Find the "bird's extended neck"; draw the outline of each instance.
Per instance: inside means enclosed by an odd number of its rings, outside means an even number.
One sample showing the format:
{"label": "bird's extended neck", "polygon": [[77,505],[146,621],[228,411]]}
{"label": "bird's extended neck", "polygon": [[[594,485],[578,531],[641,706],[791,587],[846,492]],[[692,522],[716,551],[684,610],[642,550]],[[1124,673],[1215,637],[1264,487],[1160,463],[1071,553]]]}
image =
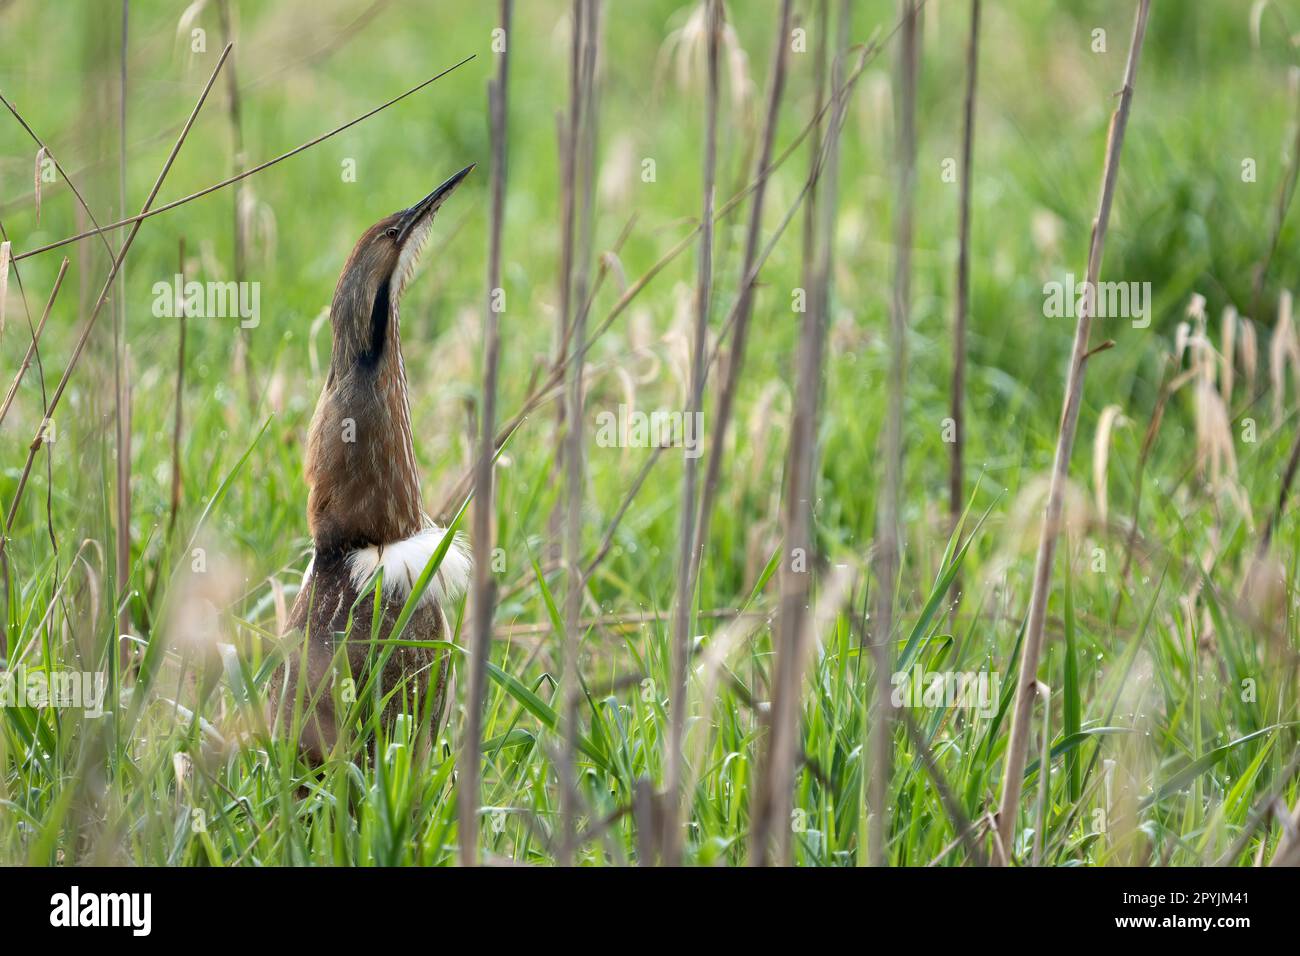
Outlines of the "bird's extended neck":
{"label": "bird's extended neck", "polygon": [[330,369],[310,430],[307,461],[309,527],[318,553],[350,550],[402,540],[419,532],[425,524],[412,438],[407,384],[401,352],[397,304],[389,299],[387,279],[373,290],[364,290],[354,297],[337,295],[331,313],[333,340]]}

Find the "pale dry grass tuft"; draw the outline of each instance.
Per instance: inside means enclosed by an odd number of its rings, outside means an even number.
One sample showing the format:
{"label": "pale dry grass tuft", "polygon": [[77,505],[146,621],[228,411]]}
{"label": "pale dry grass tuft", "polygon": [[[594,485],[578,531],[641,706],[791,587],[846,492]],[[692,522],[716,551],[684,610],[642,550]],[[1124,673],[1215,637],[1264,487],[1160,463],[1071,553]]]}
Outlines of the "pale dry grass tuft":
{"label": "pale dry grass tuft", "polygon": [[1285,290],[1280,294],[1278,314],[1269,349],[1269,368],[1274,420],[1281,422],[1284,412],[1287,371],[1289,367],[1293,381],[1300,384],[1300,343],[1297,339],[1293,311],[1293,299],[1289,290]]}
{"label": "pale dry grass tuft", "polygon": [[1196,471],[1212,495],[1224,494],[1233,503],[1253,530],[1254,524],[1249,498],[1238,479],[1238,467],[1230,412],[1220,389],[1218,371],[1229,361],[1219,354],[1209,336],[1203,298],[1196,295],[1189,310],[1194,324],[1187,342],[1190,375],[1193,388],[1193,403],[1195,430]]}
{"label": "pale dry grass tuft", "polygon": [[1240,352],[1243,371],[1245,375],[1246,393],[1252,396],[1256,394],[1256,387],[1258,363],[1258,351],[1257,338],[1253,322],[1242,316],[1239,320],[1239,332],[1241,341]]}
{"label": "pale dry grass tuft", "polygon": [[237,227],[240,233],[240,242],[246,255],[255,254],[268,269],[274,266],[278,231],[277,220],[273,210],[269,204],[258,199],[249,179],[240,184],[236,194],[237,212]]}
{"label": "pale dry grass tuft", "polygon": [[1213,493],[1236,481],[1237,464],[1229,414],[1219,391],[1217,371],[1221,364],[1221,359],[1208,335],[1203,297],[1195,300],[1199,305],[1192,317],[1194,324],[1187,346],[1194,385],[1194,409],[1197,470]]}
{"label": "pale dry grass tuft", "polygon": [[5,328],[8,294],[8,280],[10,268],[10,253],[11,245],[9,241],[0,242],[0,334],[2,336]]}
{"label": "pale dry grass tuft", "polygon": [[[707,71],[708,32],[707,27],[707,2],[698,2],[691,10],[683,26],[669,34],[660,50],[656,74],[661,75],[666,63],[671,62],[675,82],[679,90],[685,91],[699,88]],[[739,119],[747,121],[754,113],[755,87],[751,74],[748,58],[723,4],[724,18],[720,39],[720,45],[732,112]]]}
{"label": "pale dry grass tuft", "polygon": [[203,11],[207,4],[207,0],[193,0],[182,12],[177,21],[175,36],[175,41],[179,47],[181,45],[190,46],[191,32],[195,27]]}
{"label": "pale dry grass tuft", "polygon": [[40,226],[42,199],[42,165],[48,154],[47,148],[41,144],[36,154],[34,164],[34,209],[36,226]]}
{"label": "pale dry grass tuft", "polygon": [[[1011,568],[1019,564],[1024,556],[1032,551],[1041,536],[1045,504],[1049,493],[1050,475],[1045,472],[1026,481],[1011,504],[1000,535],[998,547],[980,574],[985,587],[992,587],[1005,578]],[[1081,485],[1068,479],[1064,485],[1062,510],[1059,526],[1072,539],[1082,538],[1095,524],[1095,514],[1086,491]]]}
{"label": "pale dry grass tuft", "polygon": [[1107,480],[1111,432],[1116,428],[1131,424],[1123,414],[1120,406],[1112,404],[1105,407],[1100,416],[1094,440],[1093,459],[1093,478],[1098,516],[1103,525],[1108,519],[1108,503]]}
{"label": "pale dry grass tuft", "polygon": [[1225,405],[1230,405],[1235,381],[1235,362],[1238,319],[1238,314],[1235,308],[1230,305],[1225,308],[1223,315],[1221,334],[1222,338],[1223,370],[1221,385],[1221,396]]}

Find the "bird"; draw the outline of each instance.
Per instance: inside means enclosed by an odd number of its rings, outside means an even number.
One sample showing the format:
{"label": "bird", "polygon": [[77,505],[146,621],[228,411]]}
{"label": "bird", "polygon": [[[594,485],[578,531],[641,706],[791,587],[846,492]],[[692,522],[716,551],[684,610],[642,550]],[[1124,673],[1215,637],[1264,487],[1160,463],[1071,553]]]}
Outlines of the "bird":
{"label": "bird", "polygon": [[[446,647],[378,645],[389,636],[415,584],[448,533],[423,511],[411,422],[409,392],[400,339],[399,306],[439,209],[475,167],[471,163],[413,205],[381,219],[361,235],[341,271],[329,309],[332,337],[330,367],[309,428],[306,453],[307,519],[313,553],[282,636],[284,659],[271,679],[273,713],[292,727],[294,711],[301,715],[300,752],[317,761],[326,760],[337,742],[342,714],[335,711],[375,684],[385,699],[382,720],[389,722],[402,710],[428,717],[435,734],[445,708],[451,661]],[[461,533],[455,533],[401,635],[401,641],[448,641],[450,629],[444,607],[466,592],[471,562]],[[375,682],[367,670],[392,650]]]}

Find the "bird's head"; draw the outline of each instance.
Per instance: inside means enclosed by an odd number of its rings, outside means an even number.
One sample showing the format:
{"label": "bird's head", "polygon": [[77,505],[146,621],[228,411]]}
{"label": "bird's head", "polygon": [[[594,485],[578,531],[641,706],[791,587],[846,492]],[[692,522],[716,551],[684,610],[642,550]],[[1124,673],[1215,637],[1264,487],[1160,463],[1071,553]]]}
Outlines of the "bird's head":
{"label": "bird's head", "polygon": [[385,217],[368,229],[357,242],[340,275],[331,306],[336,358],[347,362],[376,363],[385,350],[389,323],[429,236],[435,215],[449,196],[474,168],[473,163],[452,176],[415,204]]}

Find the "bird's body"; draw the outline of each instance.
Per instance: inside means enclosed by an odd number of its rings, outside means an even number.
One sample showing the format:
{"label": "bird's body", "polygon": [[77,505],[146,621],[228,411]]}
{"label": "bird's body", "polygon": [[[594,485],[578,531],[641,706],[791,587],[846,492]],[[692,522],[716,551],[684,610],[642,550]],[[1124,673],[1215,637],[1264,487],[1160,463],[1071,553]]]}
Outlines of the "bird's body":
{"label": "bird's body", "polygon": [[[273,678],[271,695],[286,726],[298,699],[302,700],[302,748],[319,759],[328,753],[337,737],[336,701],[353,699],[337,692],[340,679],[350,678],[355,693],[365,688],[372,663],[388,657],[377,680],[386,720],[402,710],[431,718],[435,728],[443,711],[451,657],[445,648],[375,644],[388,638],[417,580],[441,544],[445,533],[423,513],[412,435],[408,389],[399,336],[399,301],[439,206],[468,172],[466,168],[414,206],[383,219],[361,237],[342,272],[330,310],[333,339],[330,370],[310,427],[307,458],[308,521],[315,552],[288,622],[288,633],[302,637],[286,643],[284,664]],[[442,606],[464,591],[469,575],[469,560],[459,541],[452,541],[401,635],[401,642],[447,641],[449,626]],[[382,571],[382,599],[376,615],[373,581]]]}
{"label": "bird's body", "polygon": [[[275,684],[288,683],[282,698],[286,704],[285,717],[290,716],[301,670],[296,654],[305,659],[307,679],[303,686],[302,746],[306,752],[321,760],[333,746],[338,731],[334,700],[335,680],[345,674],[352,679],[354,692],[363,689],[370,659],[381,659],[385,647],[372,645],[372,638],[387,639],[409,592],[385,590],[380,608],[378,633],[371,635],[374,612],[373,588],[358,604],[359,589],[346,556],[316,556],[290,614],[289,631],[302,635],[307,645],[302,651],[291,644],[286,652],[290,663],[276,675]],[[416,646],[395,646],[378,679],[381,694],[391,694],[382,717],[388,721],[399,713],[431,714],[431,726],[437,728],[443,715],[451,655],[445,650]],[[402,641],[447,641],[448,621],[437,600],[425,600],[412,615],[403,631]],[[335,655],[343,646],[346,666],[342,658]],[[343,694],[339,698],[346,703],[353,695]]]}

